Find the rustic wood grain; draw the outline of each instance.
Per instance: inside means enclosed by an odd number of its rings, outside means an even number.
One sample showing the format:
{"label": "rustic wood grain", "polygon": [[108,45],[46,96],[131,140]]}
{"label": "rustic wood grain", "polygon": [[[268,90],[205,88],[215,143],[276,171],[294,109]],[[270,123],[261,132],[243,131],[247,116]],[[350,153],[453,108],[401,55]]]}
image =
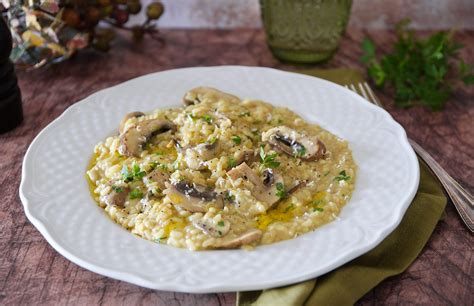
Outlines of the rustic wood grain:
{"label": "rustic wood grain", "polygon": [[[295,67],[280,64],[271,55],[266,47],[263,32],[259,30],[167,30],[162,32],[166,43],[162,48],[157,41],[147,40],[141,45],[128,44],[126,40],[117,43],[108,55],[86,51],[67,62],[42,70],[17,73],[24,96],[25,121],[19,128],[0,137],[0,305],[41,304],[55,305],[78,304],[115,304],[200,305],[233,305],[236,297],[233,293],[193,295],[149,290],[101,276],[81,268],[65,259],[50,247],[39,233],[26,219],[18,194],[22,161],[26,149],[38,132],[58,116],[69,106],[96,91],[144,74],[167,69],[181,67],[231,64],[275,67],[294,70]],[[405,273],[386,280],[359,301],[360,305],[421,303],[430,304],[474,305],[473,238],[461,222],[452,205],[448,204],[445,218],[439,224],[424,251]],[[457,91],[444,112],[432,113],[420,107],[404,110],[394,108],[389,94],[378,93],[386,104],[390,112],[406,129],[409,135],[423,146],[458,180],[474,193],[474,143],[473,120],[474,116],[473,89],[462,88]],[[361,53],[359,47],[363,36],[371,36],[385,51],[394,40],[394,33],[389,31],[365,31],[353,30],[348,32],[335,58],[321,66],[326,68],[345,66],[362,68],[358,61]],[[467,46],[462,54],[468,62],[474,62],[474,31],[460,31],[456,38]]]}

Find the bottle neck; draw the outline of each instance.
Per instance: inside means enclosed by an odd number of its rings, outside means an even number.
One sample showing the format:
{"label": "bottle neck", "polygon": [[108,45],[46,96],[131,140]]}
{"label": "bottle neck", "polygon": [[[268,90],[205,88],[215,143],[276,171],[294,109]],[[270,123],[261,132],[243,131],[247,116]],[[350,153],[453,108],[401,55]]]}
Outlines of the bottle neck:
{"label": "bottle neck", "polygon": [[0,63],[6,62],[9,58],[12,48],[12,39],[9,27],[8,27],[6,22],[2,16],[0,14]]}

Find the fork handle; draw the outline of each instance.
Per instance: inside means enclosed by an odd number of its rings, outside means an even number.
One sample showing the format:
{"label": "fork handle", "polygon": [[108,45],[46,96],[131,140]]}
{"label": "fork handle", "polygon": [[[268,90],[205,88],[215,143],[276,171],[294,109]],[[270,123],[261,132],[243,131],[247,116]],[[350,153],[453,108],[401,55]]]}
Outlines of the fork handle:
{"label": "fork handle", "polygon": [[474,233],[474,197],[467,191],[444,170],[431,156],[428,152],[427,152],[413,140],[409,138],[409,141],[415,151],[426,163],[437,177],[446,190],[453,203],[467,227]]}

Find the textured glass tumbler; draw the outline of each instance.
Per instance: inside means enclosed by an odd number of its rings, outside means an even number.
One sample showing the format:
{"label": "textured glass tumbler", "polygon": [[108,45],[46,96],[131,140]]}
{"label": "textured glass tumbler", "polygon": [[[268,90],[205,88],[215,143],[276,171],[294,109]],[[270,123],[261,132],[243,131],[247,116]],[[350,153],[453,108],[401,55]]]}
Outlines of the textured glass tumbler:
{"label": "textured glass tumbler", "polygon": [[283,61],[298,63],[316,63],[329,59],[337,49],[342,35],[344,31],[349,18],[352,0],[260,0],[262,18],[267,37],[267,41],[271,51],[275,57]]}

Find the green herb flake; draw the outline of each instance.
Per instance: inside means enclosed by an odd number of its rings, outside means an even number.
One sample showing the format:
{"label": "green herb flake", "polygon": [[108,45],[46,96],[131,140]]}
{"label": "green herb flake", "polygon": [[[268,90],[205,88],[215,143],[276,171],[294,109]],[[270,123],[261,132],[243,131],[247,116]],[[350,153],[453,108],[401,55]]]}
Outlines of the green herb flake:
{"label": "green herb flake", "polygon": [[112,185],[111,187],[113,191],[118,192],[116,193],[120,193],[123,192],[123,188],[119,186]]}
{"label": "green herb flake", "polygon": [[140,166],[137,164],[135,164],[132,166],[133,176],[135,179],[139,179],[143,178],[146,174],[146,172],[141,170]]}
{"label": "green herb flake", "polygon": [[284,211],[284,213],[286,213],[293,209],[294,209],[294,204],[292,203],[287,207],[286,208]]}
{"label": "green herb flake", "polygon": [[148,164],[148,165],[150,169],[150,171],[151,171],[157,168],[160,163],[156,161],[154,161]]}
{"label": "green herb flake", "polygon": [[285,198],[286,197],[286,193],[285,188],[283,183],[279,182],[276,183],[276,188],[277,190],[275,194],[281,199]]}
{"label": "green herb flake", "polygon": [[133,174],[126,165],[123,165],[122,170],[121,169],[122,178],[124,181],[125,182],[131,182],[134,178]]}
{"label": "green herb flake", "polygon": [[235,200],[235,196],[233,195],[229,192],[227,192],[224,197],[226,198],[224,199],[231,202]]}
{"label": "green herb flake", "polygon": [[313,212],[317,212],[315,211],[321,212],[325,210],[321,207],[319,206],[324,205],[324,201],[321,199],[317,200],[316,200],[312,202],[313,210]]}
{"label": "green herb flake", "polygon": [[305,155],[306,153],[306,149],[302,144],[300,147],[299,145],[296,149],[296,156],[301,157]]}
{"label": "green herb flake", "polygon": [[350,178],[351,177],[347,175],[345,170],[342,170],[339,174],[339,175],[334,178],[334,180],[341,181],[348,181]]}
{"label": "green herb flake", "polygon": [[266,154],[264,150],[264,146],[262,144],[260,147],[260,153],[261,163],[263,167],[276,168],[280,166],[280,162],[276,161],[277,154],[276,153],[270,154]]}
{"label": "green herb flake", "polygon": [[237,166],[237,163],[234,157],[229,157],[228,160],[228,168],[233,168]]}
{"label": "green herb flake", "polygon": [[213,136],[213,137],[210,138],[207,142],[208,144],[213,145],[218,139],[218,138]]}
{"label": "green herb flake", "polygon": [[326,177],[327,176],[330,174],[330,171],[327,171],[322,175]]}
{"label": "green herb flake", "polygon": [[231,136],[233,137],[231,138],[234,143],[238,145],[241,143],[241,137],[236,135],[235,136]]}
{"label": "green herb flake", "polygon": [[223,227],[225,225],[224,222],[225,221],[219,221],[218,224],[218,226]]}
{"label": "green herb flake", "polygon": [[248,112],[242,112],[239,114],[239,118],[240,117],[250,116],[250,112],[246,111]]}
{"label": "green herb flake", "polygon": [[209,124],[212,124],[213,120],[213,118],[209,115],[207,114],[201,117],[201,119],[205,121]]}
{"label": "green herb flake", "polygon": [[188,115],[187,113],[187,118],[194,122],[196,119],[196,118],[193,114],[189,113]]}
{"label": "green herb flake", "polygon": [[134,199],[139,199],[143,198],[144,194],[138,189],[135,189],[130,192],[129,198],[133,200]]}

